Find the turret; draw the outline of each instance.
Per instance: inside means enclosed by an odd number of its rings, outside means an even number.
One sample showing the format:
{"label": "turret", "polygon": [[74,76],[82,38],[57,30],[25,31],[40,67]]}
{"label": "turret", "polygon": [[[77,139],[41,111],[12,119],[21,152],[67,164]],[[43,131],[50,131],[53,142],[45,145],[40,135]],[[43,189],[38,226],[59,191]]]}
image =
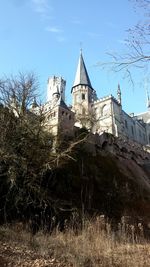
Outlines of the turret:
{"label": "turret", "polygon": [[36,99],[36,98],[35,96],[31,105],[32,110],[33,108],[37,108],[38,106]]}
{"label": "turret", "polygon": [[53,93],[52,98],[54,100],[58,100],[60,97],[60,95],[62,99],[62,97],[60,93],[58,85],[56,87],[56,91]]}
{"label": "turret", "polygon": [[65,90],[66,82],[62,77],[58,77],[54,76],[48,79],[47,92],[47,101],[52,101],[54,96],[58,95],[59,94],[63,100],[64,102],[65,100]]}
{"label": "turret", "polygon": [[121,93],[120,84],[118,84],[117,95],[117,99],[119,104],[122,105]]}
{"label": "turret", "polygon": [[93,102],[93,95],[95,98],[95,92],[92,87],[89,77],[84,61],[82,54],[82,50],[80,53],[77,69],[75,79],[71,92],[73,96],[73,102],[72,106],[73,110],[77,115],[80,114],[88,113],[92,102]]}

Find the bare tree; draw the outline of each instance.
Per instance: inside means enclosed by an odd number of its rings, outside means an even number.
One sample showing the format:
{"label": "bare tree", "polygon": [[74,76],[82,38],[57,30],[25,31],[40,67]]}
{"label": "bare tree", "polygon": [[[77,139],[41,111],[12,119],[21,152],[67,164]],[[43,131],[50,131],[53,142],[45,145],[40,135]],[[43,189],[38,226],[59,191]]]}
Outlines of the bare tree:
{"label": "bare tree", "polygon": [[114,53],[109,52],[107,53],[111,60],[106,63],[100,63],[99,61],[98,65],[100,65],[103,67],[109,67],[109,69],[111,65],[111,70],[116,71],[114,72],[123,71],[125,77],[129,78],[132,83],[133,83],[132,74],[131,76],[132,70],[132,68],[138,68],[143,70],[147,72],[149,72],[150,60],[150,24],[149,20],[150,14],[150,1],[148,0],[128,0],[133,4],[133,8],[138,12],[142,12],[142,20],[138,22],[134,26],[127,30],[128,34],[128,37],[124,40],[125,46],[125,52],[120,54],[121,53]]}
{"label": "bare tree", "polygon": [[11,78],[4,77],[6,78],[0,80],[0,101],[3,105],[8,107],[11,111],[12,109],[18,117],[21,116],[25,115],[30,105],[33,101],[33,100],[37,95],[38,83],[35,74],[31,73],[29,73],[25,74],[20,72],[16,77],[12,76]]}

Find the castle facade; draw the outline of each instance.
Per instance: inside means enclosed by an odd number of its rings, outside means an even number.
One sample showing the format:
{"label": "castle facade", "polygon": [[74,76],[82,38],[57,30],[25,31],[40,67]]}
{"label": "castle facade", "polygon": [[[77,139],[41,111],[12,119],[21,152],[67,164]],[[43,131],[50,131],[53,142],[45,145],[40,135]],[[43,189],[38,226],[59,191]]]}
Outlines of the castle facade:
{"label": "castle facade", "polygon": [[[80,128],[85,127],[93,133],[102,134],[103,132],[107,132],[117,137],[123,137],[134,141],[143,145],[150,145],[150,110],[137,115],[131,114],[130,115],[125,112],[122,107],[121,92],[120,85],[118,85],[116,98],[111,95],[98,99],[96,91],[92,86],[86,67],[83,57],[82,52],[80,54],[74,83],[71,89],[72,99],[72,106],[68,106],[65,102],[65,91],[66,81],[61,77],[54,76],[48,79],[47,92],[47,102],[43,106],[46,120],[45,125],[48,130],[51,131],[54,136],[56,136],[60,133],[66,135],[73,135],[74,127],[78,127]],[[37,105],[32,105],[32,111],[37,114],[38,110]],[[150,102],[148,97],[148,107],[150,107]]]}

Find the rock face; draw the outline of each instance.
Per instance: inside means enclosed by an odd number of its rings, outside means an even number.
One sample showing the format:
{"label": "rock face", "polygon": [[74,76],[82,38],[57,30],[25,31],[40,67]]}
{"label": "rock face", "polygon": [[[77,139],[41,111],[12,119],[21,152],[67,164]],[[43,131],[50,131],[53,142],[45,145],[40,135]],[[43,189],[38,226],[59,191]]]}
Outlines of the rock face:
{"label": "rock face", "polygon": [[[57,169],[56,179],[57,177],[56,195],[65,201],[61,203],[68,203],[68,207],[74,208],[86,213],[94,214],[99,213],[104,214],[110,218],[114,218],[118,220],[123,216],[132,215],[140,220],[150,221],[150,154],[140,145],[127,140],[119,139],[109,134],[104,133],[102,136],[94,135],[90,135],[85,142],[76,149],[73,156],[76,161],[70,161]],[[63,208],[65,211],[65,204]]]}
{"label": "rock face", "polygon": [[[126,140],[118,139],[109,134],[104,134],[101,136],[89,134],[86,140],[75,147],[71,154],[71,158],[64,160],[61,165],[60,163],[53,172],[47,173],[47,181],[49,194],[53,200],[53,207],[56,209],[51,213],[54,220],[50,223],[52,227],[59,223],[60,229],[64,229],[66,221],[76,217],[74,228],[80,225],[83,215],[94,216],[98,214],[105,214],[105,216],[116,222],[120,221],[121,217],[129,218],[137,224],[142,221],[147,225],[150,221],[150,154],[146,151],[142,147],[135,143],[130,143]],[[48,215],[48,222],[49,220],[49,209],[45,217]]]}
{"label": "rock face", "polygon": [[94,154],[94,144],[95,146],[95,147],[100,149],[101,150],[107,151],[116,156],[118,156],[129,159],[133,159],[138,164],[149,164],[150,162],[150,147],[141,145],[141,144],[134,142],[133,141],[126,138],[123,138],[119,137],[119,138],[107,133],[103,133],[103,134],[99,136],[98,134],[93,135],[89,135],[88,141],[87,143],[90,150],[90,148],[89,144],[91,144],[91,152],[93,151]]}

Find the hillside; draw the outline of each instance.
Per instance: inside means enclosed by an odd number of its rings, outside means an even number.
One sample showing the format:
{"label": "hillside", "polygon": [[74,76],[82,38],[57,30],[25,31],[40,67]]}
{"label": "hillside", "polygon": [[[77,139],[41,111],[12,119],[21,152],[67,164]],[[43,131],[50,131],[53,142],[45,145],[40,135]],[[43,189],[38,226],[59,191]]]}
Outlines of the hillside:
{"label": "hillside", "polygon": [[72,155],[74,160],[67,160],[55,170],[55,175],[56,181],[54,188],[56,200],[60,201],[62,210],[72,209],[80,211],[80,213],[88,213],[92,215],[97,214],[104,214],[110,218],[118,221],[124,215],[131,216],[140,221],[149,221],[150,207],[150,154],[143,150],[143,148],[139,145],[132,143],[132,147],[128,141],[125,143],[110,135],[105,134],[99,137],[93,135],[89,136],[85,142],[76,147]]}

